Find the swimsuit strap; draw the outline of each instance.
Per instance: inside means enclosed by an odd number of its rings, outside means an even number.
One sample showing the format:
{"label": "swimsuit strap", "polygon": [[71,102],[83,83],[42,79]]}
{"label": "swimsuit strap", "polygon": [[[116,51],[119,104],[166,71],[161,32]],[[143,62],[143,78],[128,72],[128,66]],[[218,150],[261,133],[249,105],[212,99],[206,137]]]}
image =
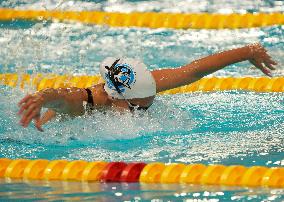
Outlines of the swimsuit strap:
{"label": "swimsuit strap", "polygon": [[92,91],[88,88],[84,89],[86,90],[88,98],[87,99],[87,103],[90,104],[92,105],[90,106],[94,106],[94,102],[92,94]]}
{"label": "swimsuit strap", "polygon": [[85,88],[85,89],[87,93],[87,110],[88,114],[91,110],[94,110],[94,101],[93,97],[92,92],[89,88]]}
{"label": "swimsuit strap", "polygon": [[[87,93],[87,98],[88,110],[86,111],[94,110],[94,100],[93,98],[92,91],[88,88],[85,89]],[[128,104],[130,111],[133,112],[135,110],[144,110],[146,111],[151,105],[146,107],[140,106],[136,104],[135,104],[128,102],[125,98],[125,100]]]}

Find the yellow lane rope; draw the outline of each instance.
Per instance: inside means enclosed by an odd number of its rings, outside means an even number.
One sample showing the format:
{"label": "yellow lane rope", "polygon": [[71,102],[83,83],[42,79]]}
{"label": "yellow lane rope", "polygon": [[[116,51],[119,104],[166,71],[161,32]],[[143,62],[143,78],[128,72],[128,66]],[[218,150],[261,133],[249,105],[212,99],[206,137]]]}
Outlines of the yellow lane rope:
{"label": "yellow lane rope", "polygon": [[[242,77],[238,78],[230,77],[211,77],[209,78],[204,78],[194,83],[177,88],[162,92],[161,94],[173,94],[200,91],[206,92],[213,91],[238,90],[242,90],[260,92],[284,92],[284,77],[273,77],[275,78],[261,77],[256,78],[254,77]],[[100,76],[96,75],[92,76],[86,76],[56,75],[44,75],[46,76],[40,74],[34,75],[25,74],[21,75],[15,74],[0,74],[0,85],[5,85],[13,87],[19,86],[21,88],[32,87],[37,90],[41,90],[47,88],[74,87],[85,88],[103,82]]]}
{"label": "yellow lane rope", "polygon": [[53,160],[51,161],[43,159],[30,160],[26,159],[14,159],[0,158],[0,178],[32,180],[55,180],[84,181],[125,182],[156,183],[175,183],[192,184],[215,185],[238,186],[244,186],[257,187],[259,186],[284,188],[284,168],[280,167],[271,168],[260,166],[245,167],[240,165],[233,165],[229,166],[221,165],[186,164],[178,163],[166,164],[158,162],[149,163],[139,162],[130,163],[120,162],[107,162],[101,161],[89,162],[82,160],[69,161],[65,160]]}
{"label": "yellow lane rope", "polygon": [[116,27],[138,27],[161,28],[188,29],[222,29],[227,28],[231,29],[242,28],[260,27],[276,25],[284,25],[284,13],[259,13],[253,14],[249,13],[245,14],[220,14],[198,13],[169,13],[147,12],[117,13],[119,12],[86,11],[68,11],[52,10],[48,11],[44,10],[19,10],[0,8],[0,21],[8,21],[17,19],[34,20],[48,20],[71,21],[100,25],[106,25]]}

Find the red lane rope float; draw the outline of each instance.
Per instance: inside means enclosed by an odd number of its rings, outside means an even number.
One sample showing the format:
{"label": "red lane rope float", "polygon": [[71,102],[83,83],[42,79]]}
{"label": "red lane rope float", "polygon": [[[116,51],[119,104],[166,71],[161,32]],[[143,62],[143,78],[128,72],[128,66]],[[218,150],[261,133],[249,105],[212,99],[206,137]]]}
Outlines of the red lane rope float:
{"label": "red lane rope float", "polygon": [[114,27],[138,27],[161,28],[188,29],[188,28],[195,29],[222,29],[227,28],[231,29],[244,28],[259,27],[284,24],[284,13],[269,13],[225,14],[194,13],[172,13],[150,12],[142,12],[122,13],[114,12],[92,11],[71,11],[49,10],[19,10],[2,8],[0,11],[0,20],[4,21],[17,19],[36,20],[49,20],[72,21],[90,24],[102,25],[106,25]]}
{"label": "red lane rope float", "polygon": [[106,182],[120,182],[121,176],[121,175],[123,171],[127,166],[127,164],[123,162],[112,162],[108,164],[102,172],[101,179],[99,180]]}
{"label": "red lane rope float", "polygon": [[56,160],[50,161],[42,159],[33,160],[21,159],[14,160],[3,158],[0,161],[0,178],[12,178],[30,180],[64,180],[81,181],[120,182],[160,183],[179,183],[194,184],[215,185],[238,186],[246,186],[255,187],[259,186],[284,188],[284,167],[279,167],[271,168],[260,166],[246,167],[239,165],[226,166],[224,165],[213,165],[193,164],[189,165],[177,163],[167,164],[157,162],[148,164],[141,162],[128,163],[122,162],[105,162],[99,161],[93,162],[89,162],[81,160],[72,161],[62,160]]}
{"label": "red lane rope float", "polygon": [[[214,91],[237,90],[242,90],[260,92],[284,92],[284,77],[272,77],[274,78],[262,77],[255,78],[253,77],[242,77],[238,78],[230,77],[205,77],[200,80],[193,83],[189,85],[187,85],[162,92],[159,94],[172,94],[193,92],[198,91],[207,92]],[[55,75],[50,75],[44,76],[40,74],[36,75],[31,75],[25,74],[21,75],[13,74],[0,74],[0,84],[9,86],[14,87],[26,88],[31,87],[37,90],[42,90],[48,88],[62,88],[71,87],[86,88],[99,83],[102,83],[103,81],[100,76],[96,75],[92,76],[81,76],[61,75],[63,76]]]}
{"label": "red lane rope float", "polygon": [[124,168],[121,174],[120,179],[121,182],[138,182],[139,180],[140,175],[142,171],[146,165],[145,163],[130,163]]}

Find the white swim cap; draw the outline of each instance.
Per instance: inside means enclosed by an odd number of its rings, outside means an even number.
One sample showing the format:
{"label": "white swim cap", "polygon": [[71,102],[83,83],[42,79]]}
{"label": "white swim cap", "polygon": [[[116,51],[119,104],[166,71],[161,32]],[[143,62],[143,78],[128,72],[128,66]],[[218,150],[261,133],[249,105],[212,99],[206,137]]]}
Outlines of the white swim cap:
{"label": "white swim cap", "polygon": [[146,65],[140,61],[130,58],[115,58],[109,57],[102,61],[100,68],[100,73],[106,83],[103,87],[109,96],[119,99],[124,99],[143,98],[153,96],[156,94],[156,84],[151,72],[147,70]]}

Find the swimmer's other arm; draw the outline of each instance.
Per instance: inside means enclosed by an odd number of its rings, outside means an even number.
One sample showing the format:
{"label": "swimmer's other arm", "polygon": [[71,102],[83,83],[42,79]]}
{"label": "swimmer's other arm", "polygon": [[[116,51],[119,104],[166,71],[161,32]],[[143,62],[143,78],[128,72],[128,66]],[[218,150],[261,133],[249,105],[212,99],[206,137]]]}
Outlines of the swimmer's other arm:
{"label": "swimmer's other arm", "polygon": [[[85,112],[83,102],[87,100],[87,94],[84,89],[76,88],[61,88],[57,89],[47,89],[25,96],[19,103],[20,109],[18,113],[22,116],[20,122],[23,127],[27,127],[33,119],[35,124],[38,130],[42,131],[41,125],[47,122],[55,116],[57,112],[60,113],[67,114],[71,116],[76,116],[83,115]],[[41,111],[42,107],[46,107],[50,109],[41,117]]]}
{"label": "swimmer's other arm", "polygon": [[256,44],[251,44],[243,47],[230,50],[208,56],[197,60],[187,65],[183,66],[179,68],[167,69],[155,70],[151,72],[154,77],[156,82],[157,93],[158,92],[178,87],[192,83],[200,79],[205,76],[217,71],[231,64],[247,60],[251,62],[254,66],[262,71],[265,75],[271,76],[271,70],[276,69],[272,66],[277,64],[267,53],[266,49],[258,43]]}

